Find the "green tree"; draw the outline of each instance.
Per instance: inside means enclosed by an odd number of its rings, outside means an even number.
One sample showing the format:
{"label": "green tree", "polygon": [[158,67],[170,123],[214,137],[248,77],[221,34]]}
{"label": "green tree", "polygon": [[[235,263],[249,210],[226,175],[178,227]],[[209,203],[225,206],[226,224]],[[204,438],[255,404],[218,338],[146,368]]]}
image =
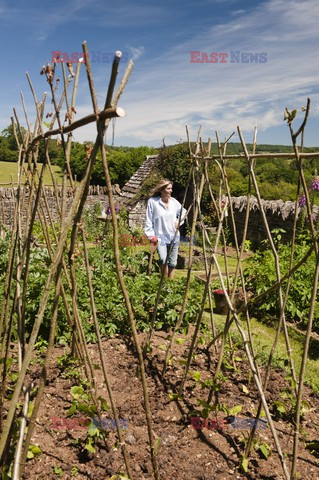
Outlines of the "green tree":
{"label": "green tree", "polygon": [[[7,142],[8,148],[12,151],[17,151],[18,149],[14,132],[13,126],[11,124],[1,132],[1,136],[5,138]],[[22,127],[20,127],[21,132],[20,136],[20,133],[18,129],[16,129],[18,139],[21,145],[22,141],[22,137],[21,136],[22,135],[24,137],[26,133],[26,130]]]}
{"label": "green tree", "polygon": [[[112,184],[118,183],[122,188],[146,158],[146,156],[157,152],[154,148],[141,146],[136,148],[128,147],[107,148],[107,158]],[[72,145],[70,163],[71,170],[78,180],[82,178],[86,168],[87,162],[87,156],[85,146],[91,144],[88,142],[84,145],[76,142]],[[105,185],[105,176],[100,153],[98,153],[91,179],[92,184],[101,185]],[[64,157],[58,157],[58,164],[63,167]]]}
{"label": "green tree", "polygon": [[158,163],[156,167],[161,174],[162,177],[170,179],[174,182],[174,190],[183,190],[187,185],[191,163],[191,161],[189,158],[189,150],[187,144],[183,143],[184,144],[180,144],[168,147],[161,148],[159,154],[159,158]]}
{"label": "green tree", "polygon": [[[16,162],[18,159],[18,148],[15,137],[13,128],[11,124],[1,132],[0,141],[0,161],[12,162]],[[17,132],[18,139],[22,144],[22,138],[18,131]],[[26,132],[22,126],[21,129],[21,134],[24,136]]]}

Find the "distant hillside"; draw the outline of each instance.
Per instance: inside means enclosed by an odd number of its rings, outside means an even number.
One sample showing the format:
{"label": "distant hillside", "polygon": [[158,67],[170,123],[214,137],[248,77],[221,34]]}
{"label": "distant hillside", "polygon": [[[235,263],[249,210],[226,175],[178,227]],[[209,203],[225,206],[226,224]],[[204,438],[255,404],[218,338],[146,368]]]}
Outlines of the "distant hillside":
{"label": "distant hillside", "polygon": [[[4,162],[0,161],[0,187],[9,187],[13,184],[16,185],[18,176],[17,162]],[[60,168],[57,166],[52,166],[53,171],[55,179],[58,184],[62,184],[62,177]],[[48,169],[47,169],[44,176],[44,185],[52,185],[52,180]],[[43,167],[39,163],[39,168]],[[24,181],[24,179],[21,180]]]}
{"label": "distant hillside", "polygon": [[[299,173],[295,159],[271,158],[267,157],[256,159],[255,171],[261,195],[265,200],[279,199],[286,200],[295,200]],[[161,175],[174,181],[176,191],[180,194],[186,186],[188,179],[189,166],[188,145],[185,143],[161,149],[157,173],[154,177],[154,183]],[[248,188],[249,167],[245,158],[226,160],[226,172],[232,195],[237,196],[246,195]],[[319,168],[319,159],[312,158],[304,161],[304,173],[308,186],[310,186],[312,178],[318,174]],[[293,153],[292,146],[260,144],[256,149],[256,153]],[[209,162],[209,176],[213,192],[218,193],[220,175],[219,170],[215,162]],[[228,143],[226,154],[233,155],[242,153],[241,143]],[[305,152],[319,152],[319,147],[304,148]],[[212,153],[217,155],[217,146],[213,143]],[[204,203],[206,198],[209,204],[209,197],[208,192],[204,191]],[[248,151],[252,151],[252,144],[247,144]],[[319,201],[314,197],[315,203]],[[148,187],[152,186],[150,181]]]}
{"label": "distant hillside", "polygon": [[[188,147],[187,142],[158,149],[143,146],[139,147],[107,147],[109,168],[112,184],[119,184],[122,188],[147,157],[145,156],[159,153],[160,160],[158,170],[148,179],[147,188],[160,177],[164,176],[174,180],[177,190],[182,191],[188,179],[189,168]],[[259,181],[262,196],[266,199],[278,199],[289,200],[294,198],[298,176],[298,172],[295,160],[289,160],[264,157],[256,162],[255,172]],[[0,160],[2,164],[0,176],[0,183],[7,183],[11,181],[11,174],[15,175],[16,166],[10,167],[11,162],[17,162],[18,154],[15,138],[11,126],[1,132],[0,139]],[[246,160],[242,159],[231,159],[227,161],[227,173],[233,195],[243,195],[247,193],[248,179],[248,168]],[[87,163],[86,146],[92,142],[81,143],[73,142],[71,152],[70,165],[73,174],[79,181],[82,177]],[[52,164],[56,166],[55,171],[57,176],[64,164],[63,147],[53,138],[49,143],[49,154]],[[292,146],[259,144],[256,149],[256,153],[282,153],[293,152]],[[92,184],[105,185],[104,171],[99,153],[98,155],[91,179]],[[308,159],[304,164],[306,178],[308,183],[319,170],[318,160]],[[226,154],[233,155],[242,153],[242,145],[237,142],[228,142]],[[219,174],[212,161],[209,171],[213,188],[218,190]],[[42,162],[45,158],[43,142],[40,142],[38,162]],[[306,147],[305,152],[319,152],[319,147]],[[212,146],[212,153],[218,155],[216,141]],[[252,151],[252,144],[247,144],[248,151]]]}
{"label": "distant hillside", "polygon": [[[147,156],[158,152],[153,147],[107,147],[109,168],[112,184],[118,184],[122,187],[130,178],[143,162]],[[11,174],[15,175],[16,168],[13,164],[17,162],[18,156],[18,150],[12,126],[11,125],[0,133],[0,162],[2,162],[2,166],[0,174],[0,183],[6,183],[11,181]],[[70,165],[73,175],[80,181],[86,169],[87,161],[86,146],[92,143],[87,141],[83,144],[77,142],[73,142],[71,152]],[[49,142],[49,155],[52,165],[56,166],[56,171],[62,171],[64,164],[64,153],[62,145],[52,138]],[[98,153],[91,179],[91,183],[97,185],[105,185],[105,176],[100,155]],[[45,158],[44,143],[39,141],[38,163],[43,162]],[[22,128],[22,136],[26,131]],[[19,142],[22,143],[22,139],[19,137]]]}
{"label": "distant hillside", "polygon": [[[256,149],[256,153],[293,153],[293,147],[291,146],[283,145],[257,144]],[[243,152],[241,144],[238,142],[229,142],[227,145],[227,154],[240,154]],[[304,150],[306,152],[319,152],[319,147],[305,147]],[[216,142],[212,146],[212,152],[216,155],[218,152]],[[246,144],[248,150],[251,151],[253,146],[250,142]]]}

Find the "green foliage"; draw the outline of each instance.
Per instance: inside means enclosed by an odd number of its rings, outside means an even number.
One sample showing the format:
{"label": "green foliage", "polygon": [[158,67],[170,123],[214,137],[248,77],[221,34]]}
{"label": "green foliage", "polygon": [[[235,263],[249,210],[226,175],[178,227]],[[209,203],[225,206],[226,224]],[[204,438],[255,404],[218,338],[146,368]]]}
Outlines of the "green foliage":
{"label": "green foliage", "polygon": [[[90,417],[93,417],[97,412],[97,407],[93,404],[91,395],[87,390],[87,382],[82,381],[82,385],[76,385],[71,388],[71,395],[73,399],[68,415],[71,416],[77,413],[86,414],[89,421],[87,428],[85,437],[81,439],[77,439],[77,446],[79,446],[83,453],[84,450],[92,454],[96,453],[95,447],[98,443],[100,439],[105,439],[109,432],[99,428],[91,421]],[[102,397],[98,397],[101,411],[109,411],[109,407],[106,401]]]}
{"label": "green foliage", "polygon": [[[315,254],[313,253],[293,274],[286,306],[286,315],[289,320],[301,322],[301,326],[306,324],[309,313],[309,308],[313,283],[315,264]],[[248,289],[252,291],[254,295],[258,295],[266,291],[276,282],[275,261],[271,250],[268,248],[258,251],[250,258],[246,261],[245,270],[246,285]],[[279,306],[278,291],[276,290],[264,297],[258,304],[254,304],[253,309],[258,318],[268,318],[278,320],[279,316]],[[289,271],[291,248],[290,244],[280,244],[280,238],[274,239],[278,244],[278,252],[281,268],[281,274],[282,276]],[[309,249],[311,244],[309,233],[299,234],[298,240],[295,246],[294,260],[294,264],[301,260]],[[316,306],[314,317],[314,325],[315,329],[319,330],[319,310]],[[283,282],[283,289],[287,288],[287,280]]]}
{"label": "green foliage", "polygon": [[88,416],[96,414],[96,406],[91,404],[91,399],[90,395],[86,390],[86,385],[82,383],[82,385],[76,386],[71,387],[71,395],[73,399],[71,406],[68,412],[69,417],[77,412],[86,413]]}
{"label": "green foliage", "polygon": [[[30,251],[30,264],[28,281],[27,300],[25,304],[25,319],[26,335],[27,339],[32,328],[44,287],[47,276],[50,261],[47,249],[41,249],[32,247]],[[0,238],[0,294],[2,295],[4,283],[4,278],[7,267],[10,237],[9,233],[4,238]],[[42,338],[47,339],[52,315],[52,304],[54,292],[54,287],[53,285],[50,294],[50,301],[45,313],[43,322],[40,331]],[[13,328],[13,334],[16,339],[17,336],[16,325]],[[11,290],[11,297],[14,293],[14,287]],[[66,319],[64,319],[64,328],[66,324]],[[62,315],[60,326],[62,324]]]}
{"label": "green foliage", "polygon": [[61,369],[63,378],[70,378],[74,379],[79,380],[81,379],[81,375],[78,366],[79,368],[79,361],[68,354],[65,354],[57,358],[57,366]]}
{"label": "green foliage", "polygon": [[36,445],[29,445],[27,456],[28,459],[31,459],[38,455],[40,455],[42,452],[40,447]]}
{"label": "green foliage", "polygon": [[266,460],[269,458],[272,452],[271,447],[266,442],[262,442],[258,441],[254,444],[255,451],[257,451],[260,455],[260,456]]}
{"label": "green foliage", "polygon": [[[25,325],[27,338],[31,331],[38,309],[40,300],[42,296],[48,272],[48,268],[50,264],[50,258],[46,248],[42,249],[32,247],[30,255],[30,263],[28,280],[27,301],[25,305]],[[47,340],[51,322],[52,314],[52,307],[54,292],[54,285],[52,285],[50,293],[50,300],[46,309],[40,331],[41,337]],[[60,317],[60,325],[62,325],[62,317]],[[64,325],[66,325],[66,320],[64,317]]]}
{"label": "green foliage", "polygon": [[145,160],[146,156],[156,154],[157,150],[151,147],[141,146],[142,147],[131,148],[127,147],[113,148],[108,148],[108,161],[112,183],[118,183],[122,187],[126,183],[139,167]]}
{"label": "green foliage", "polygon": [[159,153],[159,157],[158,162],[156,168],[160,174],[162,178],[168,178],[174,182],[174,190],[180,191],[186,187],[188,183],[190,164],[188,145],[186,143],[162,148]]}
{"label": "green foliage", "polygon": [[3,226],[1,226],[0,245],[0,279],[3,273],[7,271],[8,264],[8,260],[10,244],[10,239],[11,235],[10,231]]}
{"label": "green foliage", "polygon": [[249,462],[248,458],[245,456],[244,455],[241,461],[240,466],[243,472],[246,473],[248,472],[248,468]]}
{"label": "green foliage", "polygon": [[87,241],[96,241],[102,238],[105,227],[105,224],[96,218],[101,215],[103,210],[105,206],[97,202],[92,209],[88,208],[84,210],[83,216],[83,220],[85,231],[87,235]]}
{"label": "green foliage", "polygon": [[[118,183],[122,187],[144,161],[147,155],[157,154],[157,150],[152,147],[142,146],[138,147],[107,147],[108,163],[112,184]],[[14,134],[12,125],[10,125],[0,133],[0,161],[11,162],[17,162],[18,158],[18,148]],[[71,150],[70,163],[71,170],[76,179],[81,181],[87,165],[86,145],[90,146],[90,142],[86,142],[82,144],[73,141]],[[48,144],[50,160],[52,165],[58,165],[63,171],[65,162],[63,146],[54,139],[50,139]],[[99,152],[92,174],[91,183],[98,185],[105,185],[105,176],[100,153]],[[38,158],[38,162],[44,162],[45,158],[45,150],[44,141],[39,142]],[[18,142],[22,143],[22,137],[17,129]],[[23,136],[27,133],[22,127],[21,131]]]}
{"label": "green foliage", "polygon": [[63,469],[61,467],[57,466],[52,466],[54,474],[58,476],[62,476],[63,474]]}
{"label": "green foliage", "polygon": [[[113,335],[120,332],[127,333],[130,329],[125,305],[120,287],[117,280],[117,275],[110,251],[106,250],[100,251],[91,249],[90,255],[92,267],[94,266],[92,279],[101,332],[103,334]],[[133,255],[128,254],[128,247],[123,247],[121,254],[125,281],[129,294],[137,324],[138,330],[145,330],[149,329],[151,311],[155,303],[159,280],[159,274],[147,275],[148,256],[143,252]],[[155,324],[155,329],[167,329],[175,324],[178,313],[175,307],[182,302],[185,280],[181,278],[173,282],[164,282],[158,309],[157,320]],[[192,285],[192,290],[186,308],[183,327],[194,321],[199,308],[201,295],[203,289],[202,285],[195,281]],[[79,308],[84,312],[88,307],[88,296],[79,289]],[[93,340],[95,336],[92,326],[87,324],[87,334]]]}
{"label": "green foliage", "polygon": [[268,181],[262,182],[260,183],[260,187],[259,189],[261,197],[266,200],[281,199],[285,201],[290,200],[294,200],[296,196],[296,186],[281,180],[275,183],[272,183]]}
{"label": "green foliage", "polygon": [[45,354],[47,350],[48,346],[48,342],[46,340],[40,339],[35,344],[35,348],[37,352],[41,355]]}
{"label": "green foliage", "polygon": [[[89,260],[92,268],[91,273],[98,320],[102,336],[113,336],[117,333],[130,333],[130,327],[126,308],[116,271],[112,242],[113,232],[109,231],[101,240],[98,246],[89,246]],[[144,250],[136,254],[131,247],[121,246],[120,250],[125,282],[131,301],[138,329],[145,332],[149,329],[152,312],[155,302],[159,281],[158,272],[148,276],[147,271],[149,256]],[[30,335],[43,293],[50,263],[50,258],[46,248],[32,247],[30,253],[30,262],[27,293],[27,301],[25,305],[25,319],[26,339]],[[162,329],[166,330],[175,325],[179,312],[176,306],[182,303],[186,278],[180,278],[173,282],[165,281],[163,286],[154,329]],[[91,308],[87,277],[82,247],[77,247],[77,257],[75,261],[75,267],[77,286],[77,304],[87,341],[92,342],[97,341],[94,326],[91,320]],[[199,282],[193,281],[191,290],[186,307],[182,328],[186,327],[195,321],[200,305],[203,287]],[[52,285],[48,303],[40,330],[37,347],[40,354],[45,350],[50,328],[52,313],[52,308],[55,286]],[[70,341],[71,333],[62,299],[60,299],[58,307],[57,342],[64,344]],[[95,225],[94,212],[85,216],[85,224],[90,227],[89,238],[96,241],[96,236],[104,224]],[[6,268],[9,237],[0,241],[0,263]],[[64,373],[70,378],[77,378],[76,368],[70,364]],[[71,304],[71,297],[66,280],[63,280],[69,305]],[[125,229],[125,218],[120,219],[120,225]],[[0,280],[0,291],[3,287],[4,276]],[[17,334],[15,324],[12,331],[16,339]],[[40,231],[36,240],[40,241]],[[65,260],[67,263],[67,252],[65,252]],[[141,234],[136,231],[135,235]]]}
{"label": "green foliage", "polygon": [[[254,449],[259,455],[259,456],[267,461],[272,453],[271,446],[264,441],[257,435],[252,440],[252,445]],[[249,458],[246,457],[245,453],[243,453],[241,459],[240,468],[243,473],[247,473],[249,469]],[[239,443],[246,449],[248,442],[249,434],[244,434],[239,438]]]}
{"label": "green foliage", "polygon": [[[0,139],[0,161],[9,162],[17,162],[18,158],[18,148],[12,125],[10,125],[1,132]],[[64,155],[63,151],[62,146],[58,146],[56,139],[50,139],[49,144],[49,154],[52,165],[63,165],[64,159]],[[39,145],[38,157],[38,162],[42,163],[45,159],[45,150],[44,141],[40,141],[38,145]],[[20,127],[20,132],[17,127],[16,131],[19,143],[22,144],[23,140],[22,137],[25,137],[26,131],[23,127]]]}
{"label": "green foliage", "polygon": [[[290,382],[287,387],[283,388],[279,396],[279,399],[275,400],[272,405],[272,412],[274,416],[277,420],[281,418],[289,421],[292,423],[294,423],[296,411],[296,404],[297,402],[295,394],[296,383],[290,374],[284,378]],[[305,416],[311,409],[310,404],[305,400],[301,400],[300,417],[303,421]]]}
{"label": "green foliage", "polygon": [[12,150],[10,149],[8,140],[6,138],[0,137],[0,161],[9,162],[17,162],[18,156],[18,154],[16,150]]}
{"label": "green foliage", "polygon": [[[58,144],[56,139],[51,138],[48,143],[48,150],[51,164],[54,165],[58,165],[62,167],[61,171],[63,171],[64,161],[64,153],[62,145]],[[38,160],[40,163],[44,163],[46,159],[45,154],[45,143],[46,142],[42,141],[37,145],[39,145]]]}
{"label": "green foliage", "polygon": [[[136,148],[130,147],[121,147],[113,148],[109,147],[107,150],[107,158],[112,184],[118,184],[122,187],[145,160],[147,155],[151,155],[157,152],[154,148],[141,146]],[[75,175],[79,181],[82,178],[86,168],[87,162],[87,157],[85,149],[85,145],[74,142],[72,145],[70,165],[73,175]],[[96,160],[93,171],[91,181],[92,184],[101,185],[105,185],[105,177],[104,170],[100,153],[99,153]],[[62,157],[60,160],[60,166],[62,167],[64,161]]]}
{"label": "green foliage", "polygon": [[[17,162],[18,158],[18,148],[12,125],[11,124],[1,132],[0,141],[0,161],[13,162]],[[17,129],[17,136],[20,143],[22,143],[22,139],[20,134]],[[26,131],[21,126],[21,132],[24,137]]]}
{"label": "green foliage", "polygon": [[[298,176],[298,169],[294,159],[270,158],[265,156],[256,160],[255,171],[261,195],[265,199],[271,199],[294,200],[296,195],[296,187]],[[190,164],[188,144],[182,144],[162,148],[159,155],[158,174],[162,177],[166,177],[174,181],[177,193],[179,196],[187,184]],[[225,168],[232,196],[247,195],[249,168],[246,159],[226,159]],[[208,173],[212,190],[217,195],[219,191],[220,181],[220,171],[216,163],[209,161]],[[292,147],[279,145],[259,145],[255,153],[280,153],[293,152]],[[307,181],[313,176],[318,166],[316,159],[309,159],[303,164],[305,176]],[[203,213],[207,215],[210,199],[208,190],[206,186],[203,191],[202,202]],[[227,147],[227,154],[233,155],[242,153],[242,145],[235,143],[229,143]],[[318,151],[318,148],[305,148],[306,152]],[[217,146],[213,145],[212,152],[217,155]],[[222,194],[226,193],[225,185],[222,185]],[[251,145],[247,144],[247,149],[251,150]]]}

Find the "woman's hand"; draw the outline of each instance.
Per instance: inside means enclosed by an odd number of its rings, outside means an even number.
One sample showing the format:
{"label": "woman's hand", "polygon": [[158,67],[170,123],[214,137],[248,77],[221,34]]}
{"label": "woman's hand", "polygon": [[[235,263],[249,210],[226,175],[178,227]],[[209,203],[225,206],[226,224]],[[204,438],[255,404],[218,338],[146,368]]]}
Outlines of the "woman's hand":
{"label": "woman's hand", "polygon": [[158,237],[156,236],[151,236],[153,237],[149,237],[150,243],[156,245],[158,242]]}

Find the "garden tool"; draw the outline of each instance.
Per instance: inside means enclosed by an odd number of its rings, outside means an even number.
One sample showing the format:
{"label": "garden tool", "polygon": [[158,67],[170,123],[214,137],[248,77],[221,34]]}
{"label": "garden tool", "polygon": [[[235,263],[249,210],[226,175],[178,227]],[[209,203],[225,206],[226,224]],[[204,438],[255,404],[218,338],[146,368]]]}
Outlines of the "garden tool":
{"label": "garden tool", "polygon": [[157,246],[157,241],[156,243],[152,242],[151,242],[149,247],[150,255],[148,267],[148,273],[146,274],[150,275],[151,273],[153,258],[153,256]]}

